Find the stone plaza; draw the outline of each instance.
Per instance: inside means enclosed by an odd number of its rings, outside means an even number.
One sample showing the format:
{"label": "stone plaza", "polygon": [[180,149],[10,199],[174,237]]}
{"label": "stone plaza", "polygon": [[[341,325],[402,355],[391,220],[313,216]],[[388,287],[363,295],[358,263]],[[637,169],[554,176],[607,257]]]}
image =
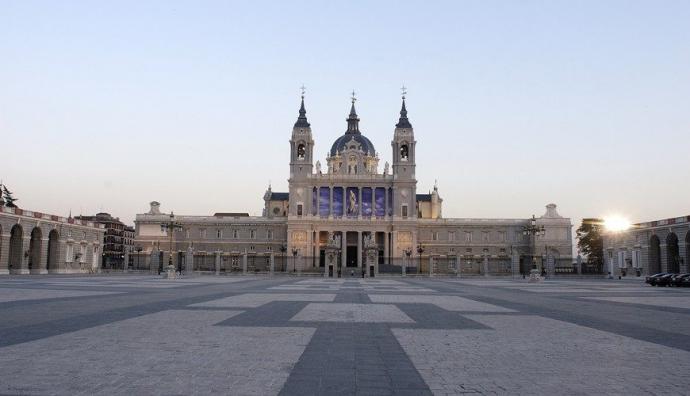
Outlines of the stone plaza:
{"label": "stone plaza", "polygon": [[690,289],[645,287],[639,280],[551,279],[535,284],[522,279],[470,278],[332,278],[283,276],[199,276],[169,280],[150,275],[40,275],[0,278],[0,394],[45,395],[231,394],[235,395],[398,394],[687,394],[690,383]]}

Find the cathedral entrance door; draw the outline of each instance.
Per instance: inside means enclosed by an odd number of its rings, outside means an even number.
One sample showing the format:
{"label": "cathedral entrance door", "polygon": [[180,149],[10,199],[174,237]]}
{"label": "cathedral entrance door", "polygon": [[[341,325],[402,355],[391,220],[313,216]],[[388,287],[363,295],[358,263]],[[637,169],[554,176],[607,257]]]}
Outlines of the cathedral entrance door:
{"label": "cathedral entrance door", "polygon": [[357,267],[358,265],[358,250],[357,246],[347,246],[347,250],[346,254],[347,258],[346,266],[349,267]]}

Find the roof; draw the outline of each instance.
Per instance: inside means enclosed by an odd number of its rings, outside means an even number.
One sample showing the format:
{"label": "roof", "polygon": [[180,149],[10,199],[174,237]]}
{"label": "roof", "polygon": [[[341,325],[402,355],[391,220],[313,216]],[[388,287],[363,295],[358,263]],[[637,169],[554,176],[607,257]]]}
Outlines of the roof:
{"label": "roof", "polygon": [[219,212],[214,214],[214,217],[249,217],[249,214],[247,213],[224,212],[223,212]]}
{"label": "roof", "polygon": [[289,199],[289,193],[287,192],[272,192],[270,198],[271,201],[288,201]]}
{"label": "roof", "polygon": [[416,194],[416,201],[431,201],[431,194]]}
{"label": "roof", "polygon": [[347,132],[336,140],[332,146],[330,151],[330,155],[333,156],[338,152],[342,153],[346,148],[351,147],[350,143],[354,140],[362,151],[371,155],[375,155],[375,150],[374,146],[369,139],[360,133],[351,133]]}

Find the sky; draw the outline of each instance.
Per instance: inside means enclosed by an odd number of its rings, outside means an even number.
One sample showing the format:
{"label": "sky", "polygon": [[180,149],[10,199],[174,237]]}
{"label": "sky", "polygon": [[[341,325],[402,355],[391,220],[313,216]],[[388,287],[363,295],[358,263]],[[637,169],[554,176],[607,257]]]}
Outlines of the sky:
{"label": "sky", "polygon": [[246,212],[259,216],[269,181],[275,191],[287,191],[289,138],[298,113],[301,84],[306,85],[306,111],[315,139],[315,157],[323,162],[332,142],[345,132],[351,90],[356,90],[360,129],[373,142],[383,163],[391,160],[391,141],[400,106],[400,86],[408,87],[407,108],[416,134],[418,193],[429,192],[437,179],[445,217],[478,218],[524,218],[545,213],[544,205],[552,202],[577,226],[581,218],[620,214],[635,222],[690,215],[690,1],[345,1],[341,2],[261,1],[0,1],[0,178],[14,193],[20,207],[52,214],[92,214],[104,210],[131,224],[136,214],[147,212],[149,201],[158,200],[163,211],[204,216],[219,212]]}

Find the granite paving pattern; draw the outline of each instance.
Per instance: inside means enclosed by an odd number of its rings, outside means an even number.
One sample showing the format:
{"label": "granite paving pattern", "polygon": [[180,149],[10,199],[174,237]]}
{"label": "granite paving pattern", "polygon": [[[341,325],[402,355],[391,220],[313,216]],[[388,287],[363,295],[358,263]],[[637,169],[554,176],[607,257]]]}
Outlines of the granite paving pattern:
{"label": "granite paving pattern", "polygon": [[653,288],[636,281],[555,279],[532,285],[521,279],[390,278],[358,279],[331,279],[290,276],[200,276],[169,281],[154,276],[121,274],[89,276],[0,276],[0,394],[55,395],[227,394],[238,395],[343,395],[506,394],[688,394],[690,365],[690,289]]}

